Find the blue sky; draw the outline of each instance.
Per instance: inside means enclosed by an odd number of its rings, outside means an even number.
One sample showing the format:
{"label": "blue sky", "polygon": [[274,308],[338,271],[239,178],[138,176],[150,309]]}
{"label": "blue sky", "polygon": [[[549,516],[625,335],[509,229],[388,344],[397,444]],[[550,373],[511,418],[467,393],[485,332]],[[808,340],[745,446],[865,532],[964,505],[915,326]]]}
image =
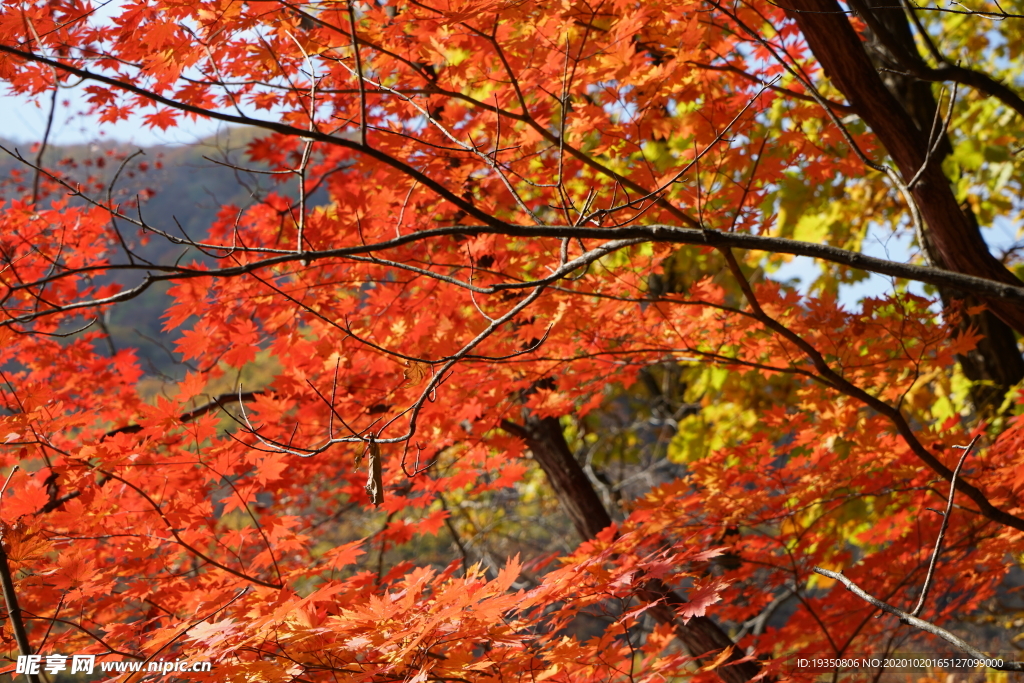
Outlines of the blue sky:
{"label": "blue sky", "polygon": [[[96,119],[80,114],[86,108],[82,88],[61,91],[50,139],[53,144],[75,144],[111,140],[130,143],[143,147],[159,145],[176,145],[193,143],[216,132],[224,125],[213,121],[192,121],[182,117],[180,127],[162,131],[144,126],[141,113],[113,126],[109,124],[97,125]],[[3,123],[0,136],[26,146],[42,138],[49,105],[49,96],[37,104],[27,98],[0,93],[0,110]],[[891,237],[875,236],[865,241],[863,251],[873,256],[900,261],[909,259],[909,241]],[[773,279],[784,280],[798,278],[801,282],[800,289],[806,292],[816,275],[817,270],[812,259],[796,256],[791,262],[772,275]],[[874,275],[865,281],[842,289],[841,300],[853,306],[861,297],[877,295],[893,289],[889,278]]]}
{"label": "blue sky", "polygon": [[[132,143],[143,147],[172,144],[189,144],[215,133],[222,124],[211,121],[192,122],[183,118],[179,127],[165,131],[144,127],[141,113],[113,126],[109,123],[99,127],[94,118],[80,114],[85,108],[85,99],[82,88],[68,88],[61,90],[49,141],[58,144],[73,144],[105,140]],[[37,104],[26,97],[11,95],[6,92],[0,93],[0,137],[22,144],[30,144],[41,139],[45,130],[50,98],[48,94]]]}
{"label": "blue sky", "polygon": [[[183,118],[179,127],[165,131],[144,126],[141,113],[115,125],[98,125],[94,118],[81,115],[86,106],[82,89],[69,88],[61,92],[50,138],[54,144],[75,144],[106,140],[131,143],[142,147],[190,144],[212,135],[224,125],[213,121],[193,121]],[[26,146],[40,139],[45,129],[49,98],[45,98],[38,104],[24,97],[1,93],[0,98],[0,136]],[[874,256],[902,262],[911,259],[910,237],[900,239],[875,228],[864,242],[862,252]],[[853,306],[864,296],[876,296],[892,290],[892,281],[886,277],[871,274],[868,280],[842,288],[840,298],[846,305]],[[800,279],[799,289],[806,292],[818,272],[813,260],[805,257],[795,257],[791,262],[772,275],[773,279],[782,280]],[[990,245],[1013,243],[1013,230],[986,230]],[[910,288],[916,293],[923,293],[923,288],[915,284]]]}

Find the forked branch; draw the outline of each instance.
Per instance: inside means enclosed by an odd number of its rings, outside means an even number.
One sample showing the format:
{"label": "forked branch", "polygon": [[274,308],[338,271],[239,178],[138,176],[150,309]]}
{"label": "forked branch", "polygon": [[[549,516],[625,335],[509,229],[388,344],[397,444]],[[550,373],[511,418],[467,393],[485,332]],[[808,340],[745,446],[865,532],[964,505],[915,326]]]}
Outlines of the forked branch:
{"label": "forked branch", "polygon": [[990,657],[953,634],[932,623],[919,618],[934,577],[934,570],[939,556],[953,506],[956,489],[956,480],[965,461],[980,437],[976,436],[967,446],[954,446],[964,451],[953,473],[946,508],[918,602],[911,612],[906,612],[871,595],[858,586],[841,572],[835,572],[816,566],[812,568],[815,573],[840,582],[851,592],[866,602],[887,613],[897,616],[902,622],[943,639],[974,658],[994,663],[990,668],[1006,671],[1024,671],[1024,662],[1003,662],[997,658]]}
{"label": "forked branch", "polygon": [[921,443],[910,424],[899,408],[869,393],[853,383],[834,370],[819,350],[798,334],[770,316],[764,311],[731,250],[727,248],[720,248],[729,268],[744,294],[756,318],[768,329],[790,342],[804,354],[819,376],[836,390],[864,404],[887,418],[917,458],[932,470],[958,487],[978,506],[980,514],[994,521],[1012,528],[1024,531],[1024,519],[994,506],[981,490],[962,480],[957,481],[955,474]]}

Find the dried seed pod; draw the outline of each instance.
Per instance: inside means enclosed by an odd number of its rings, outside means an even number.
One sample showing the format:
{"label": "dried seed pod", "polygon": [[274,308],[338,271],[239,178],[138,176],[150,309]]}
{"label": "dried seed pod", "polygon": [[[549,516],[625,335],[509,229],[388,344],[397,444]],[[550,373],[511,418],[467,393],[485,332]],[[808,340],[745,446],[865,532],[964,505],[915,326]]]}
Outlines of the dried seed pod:
{"label": "dried seed pod", "polygon": [[364,455],[368,455],[368,477],[365,489],[371,501],[375,506],[379,506],[383,501],[382,470],[380,448],[378,444],[371,440]]}

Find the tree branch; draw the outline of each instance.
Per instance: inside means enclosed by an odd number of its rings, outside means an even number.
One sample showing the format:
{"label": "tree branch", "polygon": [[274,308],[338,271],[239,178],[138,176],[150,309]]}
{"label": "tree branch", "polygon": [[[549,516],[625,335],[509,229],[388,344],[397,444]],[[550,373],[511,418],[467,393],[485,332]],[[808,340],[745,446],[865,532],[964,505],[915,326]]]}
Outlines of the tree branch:
{"label": "tree branch", "polygon": [[[898,617],[900,621],[937,636],[949,642],[959,649],[975,658],[989,660],[993,659],[956,636],[942,628],[916,617],[872,596],[858,586],[841,572],[835,572],[815,566],[813,572],[840,582],[851,592],[878,609]],[[1024,671],[1024,662],[1009,662],[999,666],[990,667],[998,670],[1009,671]]]}
{"label": "tree branch", "polygon": [[[932,267],[901,263],[868,256],[861,253],[821,244],[747,234],[688,228],[662,224],[627,226],[616,228],[582,227],[550,225],[526,226],[504,224],[499,226],[487,225],[453,226],[415,232],[386,241],[336,249],[303,252],[281,251],[267,258],[232,267],[204,270],[185,267],[135,264],[106,264],[81,268],[9,288],[14,291],[42,285],[80,273],[116,270],[144,270],[148,274],[138,285],[108,297],[72,303],[42,311],[36,311],[0,321],[0,327],[26,323],[56,313],[117,303],[136,298],[156,282],[205,277],[234,277],[261,269],[301,260],[309,261],[345,257],[382,251],[429,239],[450,236],[476,236],[490,234],[519,237],[625,240],[751,250],[810,257],[874,273],[921,282],[973,294],[989,299],[1005,299],[1024,310],[1024,286]],[[536,282],[498,284],[488,288],[476,287],[474,291],[488,293],[536,286]],[[229,249],[223,245],[193,244],[210,249]]]}
{"label": "tree branch", "polygon": [[765,327],[775,332],[793,344],[802,351],[814,366],[820,376],[830,383],[838,391],[857,400],[888,418],[913,453],[928,467],[958,488],[977,505],[981,514],[995,522],[1024,532],[1024,519],[994,506],[980,490],[960,479],[921,443],[907,420],[899,409],[868,393],[833,370],[819,351],[810,343],[781,323],[769,316],[761,307],[751,287],[730,250],[721,249],[729,267],[741,288],[755,315]]}
{"label": "tree branch", "polygon": [[[33,654],[18,601],[13,576],[10,569],[9,559],[4,545],[8,539],[3,538],[8,530],[6,524],[0,537],[0,584],[7,609],[8,617],[21,655],[26,657]],[[14,474],[20,468],[16,464],[12,469],[0,491],[0,499]],[[30,683],[40,683],[39,675],[31,673],[25,673]]]}

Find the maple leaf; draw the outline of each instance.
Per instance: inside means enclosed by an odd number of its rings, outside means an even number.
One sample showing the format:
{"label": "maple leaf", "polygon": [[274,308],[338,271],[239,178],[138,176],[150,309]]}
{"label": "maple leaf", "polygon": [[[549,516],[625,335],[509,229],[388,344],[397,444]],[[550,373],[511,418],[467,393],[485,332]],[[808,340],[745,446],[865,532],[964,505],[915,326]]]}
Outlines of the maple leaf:
{"label": "maple leaf", "polygon": [[496,489],[510,487],[521,480],[528,469],[523,463],[514,462],[506,465],[501,469],[500,476],[490,485]]}
{"label": "maple leaf", "polygon": [[196,358],[200,358],[204,355],[211,344],[211,340],[209,336],[209,330],[197,325],[194,329],[185,331],[180,339],[176,342],[177,351],[182,354],[184,360]]}
{"label": "maple leaf", "polygon": [[17,565],[22,564],[27,564],[36,560],[50,550],[52,543],[42,535],[21,524],[10,525],[0,521],[0,540],[3,544],[9,560]]}
{"label": "maple leaf", "polygon": [[731,646],[725,648],[720,652],[711,660],[699,668],[699,671],[712,671],[724,665],[730,658],[733,652],[733,647]]}
{"label": "maple leaf", "polygon": [[569,412],[573,409],[573,405],[571,397],[565,393],[547,389],[541,389],[529,400],[528,404],[535,414],[542,417],[547,416],[558,416]]}
{"label": "maple leaf", "polygon": [[257,470],[258,471],[257,480],[260,484],[265,485],[281,478],[282,473],[288,468],[288,456],[282,453],[269,454],[262,459]]}
{"label": "maple leaf", "polygon": [[163,108],[154,113],[144,115],[144,119],[145,125],[154,128],[159,128],[162,130],[166,130],[177,125],[178,112],[168,108]]}
{"label": "maple leaf", "polygon": [[188,631],[187,638],[195,642],[200,642],[208,646],[213,646],[229,638],[238,628],[233,619],[228,618],[217,622],[203,621],[191,627]]}
{"label": "maple leaf", "polygon": [[49,501],[49,495],[40,481],[33,477],[21,482],[14,492],[3,499],[3,512],[5,517],[12,519],[28,515],[33,515],[46,506]]}
{"label": "maple leaf", "polygon": [[509,559],[506,564],[498,573],[498,575],[489,587],[496,592],[503,592],[507,590],[519,576],[522,570],[522,566],[518,554]]}
{"label": "maple leaf", "polygon": [[202,376],[198,373],[187,373],[185,378],[179,385],[179,392],[176,399],[180,402],[188,401],[201,393],[205,387],[206,382]]}
{"label": "maple leaf", "polygon": [[435,511],[419,520],[415,525],[418,533],[423,534],[436,535],[440,529],[445,524],[445,520],[450,516],[449,511],[441,509]]}
{"label": "maple leaf", "polygon": [[[12,476],[3,499],[4,534],[30,641],[79,652],[99,651],[89,632],[44,616],[68,613],[105,631],[103,647],[154,653],[183,641],[217,663],[216,680],[307,680],[333,669],[352,681],[543,680],[688,679],[695,671],[675,639],[727,644],[729,635],[705,615],[740,624],[781,598],[794,566],[856,566],[875,595],[898,595],[936,540],[933,509],[968,438],[983,434],[985,447],[969,455],[945,542],[971,553],[944,553],[927,618],[963,617],[1006,590],[1007,568],[1021,553],[1024,421],[1012,416],[1024,370],[1016,350],[1024,316],[1013,292],[1018,256],[993,260],[975,228],[1014,216],[1022,168],[1014,60],[990,60],[989,43],[1014,53],[1016,24],[965,13],[927,18],[963,71],[1007,87],[913,100],[874,68],[893,56],[868,37],[872,8],[851,15],[833,0],[791,0],[798,6],[606,2],[596,14],[574,4],[466,0],[289,6],[271,3],[130,3],[75,19],[66,3],[0,2],[0,82],[46,107],[60,82],[82,82],[101,136],[142,112],[142,127],[169,131],[199,116],[252,125],[219,136],[216,175],[201,169],[191,148],[164,148],[150,167],[114,143],[74,151],[36,142],[0,180],[0,414],[3,464],[39,471]],[[825,628],[867,608],[853,593],[811,591],[759,648],[826,652],[835,642]],[[904,231],[909,201],[919,239],[935,247],[937,269],[908,268],[912,252],[883,265],[849,249]],[[866,268],[928,280],[938,293],[926,298],[901,285],[855,301],[848,292]],[[728,680],[774,677],[773,663],[722,646],[699,675],[728,665]],[[645,600],[579,639],[577,620],[641,589]],[[808,290],[778,275],[795,253],[817,255]],[[676,603],[666,585],[686,576],[698,583],[678,619],[650,606]],[[858,630],[850,648],[882,649],[889,634],[873,621]],[[864,159],[885,159],[912,186],[899,192]],[[914,16],[895,13],[894,42],[914,38]],[[815,98],[801,74],[836,75]],[[162,346],[181,354],[189,372],[163,364]],[[208,216],[190,215],[195,195],[214,203]],[[182,191],[174,176],[186,157],[190,186]],[[692,565],[714,560],[713,573],[697,574]],[[650,632],[637,648],[622,634]],[[195,411],[204,391],[219,401]],[[979,382],[977,367],[1001,368]]]}
{"label": "maple leaf", "polygon": [[236,486],[236,490],[219,501],[224,505],[223,514],[228,514],[235,510],[245,510],[249,504],[255,501],[257,492],[254,487],[246,487],[239,490]]}
{"label": "maple leaf", "polygon": [[691,618],[697,616],[701,617],[705,616],[707,607],[720,601],[721,599],[721,592],[727,587],[727,583],[720,581],[715,581],[701,587],[697,590],[692,592],[688,595],[688,601],[684,604],[677,608],[677,612],[687,621]]}
{"label": "maple leaf", "polygon": [[235,343],[231,347],[223,356],[224,362],[233,367],[237,368],[241,368],[256,359],[259,348],[253,344]]}
{"label": "maple leaf", "polygon": [[383,532],[381,532],[382,536],[392,541],[396,544],[401,544],[410,540],[414,535],[417,527],[402,520],[396,520],[391,522]]}
{"label": "maple leaf", "polygon": [[53,576],[52,580],[55,586],[63,590],[79,586],[93,578],[96,572],[95,562],[93,558],[88,556],[84,550],[73,548],[58,555],[58,565],[60,569]]}
{"label": "maple leaf", "polygon": [[335,568],[351,564],[361,555],[366,553],[362,548],[363,541],[353,541],[333,548],[324,553],[324,557],[330,560],[330,565]]}

